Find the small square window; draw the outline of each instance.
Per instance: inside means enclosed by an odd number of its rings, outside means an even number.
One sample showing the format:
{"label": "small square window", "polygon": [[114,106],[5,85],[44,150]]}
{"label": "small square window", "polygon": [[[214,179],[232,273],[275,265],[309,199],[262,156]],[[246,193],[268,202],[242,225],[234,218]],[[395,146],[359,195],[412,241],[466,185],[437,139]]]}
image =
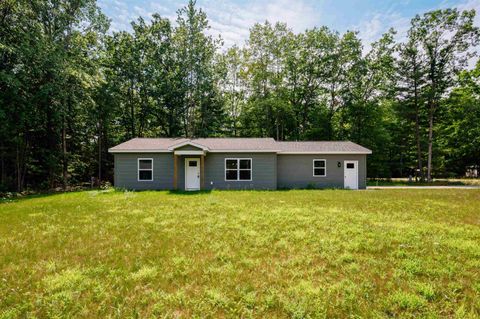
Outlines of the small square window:
{"label": "small square window", "polygon": [[346,169],[354,169],[355,167],[354,163],[347,163],[346,167],[348,168]]}
{"label": "small square window", "polygon": [[197,161],[189,161],[189,167],[197,167]]}

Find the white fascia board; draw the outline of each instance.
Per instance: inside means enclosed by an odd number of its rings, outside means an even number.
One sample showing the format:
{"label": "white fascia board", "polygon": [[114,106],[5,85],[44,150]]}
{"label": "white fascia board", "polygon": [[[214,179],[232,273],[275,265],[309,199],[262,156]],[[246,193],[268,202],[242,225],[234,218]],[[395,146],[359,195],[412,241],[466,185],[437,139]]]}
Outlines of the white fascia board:
{"label": "white fascia board", "polygon": [[[320,152],[285,152],[277,150],[210,150],[209,153],[277,153],[280,155],[302,155],[302,154],[306,155],[329,154],[333,154],[331,155],[340,154],[365,155],[372,154],[372,151],[366,152],[338,152],[340,151],[332,152],[324,152],[326,151]],[[109,149],[108,152],[111,153],[173,153],[173,151],[169,150],[148,149],[144,149],[132,150],[133,149],[125,150],[117,150]],[[174,153],[181,154],[177,152],[184,152],[182,151],[177,151]],[[196,152],[194,151],[183,151],[186,152]],[[197,151],[204,154],[204,151]]]}
{"label": "white fascia board", "polygon": [[210,150],[209,153],[277,153],[280,151],[278,150]]}
{"label": "white fascia board", "polygon": [[151,149],[145,149],[131,150],[133,149],[125,150],[119,150],[109,149],[108,152],[111,153],[172,153],[172,151],[166,150],[161,150],[155,149],[157,150]]}
{"label": "white fascia board", "polygon": [[181,150],[179,151],[174,151],[174,154],[177,155],[205,155],[205,151],[187,150]]}

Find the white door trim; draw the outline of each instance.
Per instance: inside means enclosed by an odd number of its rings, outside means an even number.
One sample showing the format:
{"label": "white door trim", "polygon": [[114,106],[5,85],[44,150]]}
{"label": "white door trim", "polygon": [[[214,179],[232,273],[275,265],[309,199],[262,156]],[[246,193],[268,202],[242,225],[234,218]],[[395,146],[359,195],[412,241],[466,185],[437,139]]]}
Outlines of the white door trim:
{"label": "white door trim", "polygon": [[[200,177],[201,171],[200,164],[201,166],[200,159],[201,158],[185,158],[184,169],[185,181],[185,185],[184,187],[186,191],[193,191],[200,190]],[[189,188],[188,185],[188,163],[191,161],[195,161],[197,162],[198,178],[198,187],[193,188]]]}
{"label": "white door trim", "polygon": [[347,163],[353,163],[355,164],[356,178],[356,187],[354,188],[348,188],[351,189],[359,189],[359,185],[358,181],[359,175],[358,160],[344,160],[344,187],[346,190],[346,179],[347,177],[346,172],[347,168]]}

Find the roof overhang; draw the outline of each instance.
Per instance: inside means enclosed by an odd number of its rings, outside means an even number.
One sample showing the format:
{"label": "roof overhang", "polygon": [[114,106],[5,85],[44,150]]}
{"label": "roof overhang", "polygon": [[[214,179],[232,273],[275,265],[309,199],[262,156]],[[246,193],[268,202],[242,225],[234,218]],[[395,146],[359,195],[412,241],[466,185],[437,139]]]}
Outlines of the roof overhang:
{"label": "roof overhang", "polygon": [[123,149],[108,149],[108,152],[111,153],[170,153],[172,152],[168,150],[150,149],[127,149],[129,150]]}
{"label": "roof overhang", "polygon": [[179,151],[174,151],[174,155],[205,155],[206,152],[202,150],[177,150]]}
{"label": "roof overhang", "polygon": [[210,150],[209,153],[277,153],[281,151],[277,150],[238,150],[230,149],[228,150]]}
{"label": "roof overhang", "polygon": [[[339,155],[343,154],[362,155],[367,155],[372,154],[372,151],[358,152],[334,152],[330,151],[316,152],[287,152],[276,150],[209,150],[208,153],[277,153],[280,155],[306,155],[329,154],[333,155],[337,154]],[[109,149],[108,152],[111,153],[170,153],[174,152],[176,156],[177,155],[205,155],[207,150],[177,150],[179,151],[171,150],[145,149],[138,149],[134,150],[130,149],[126,150],[118,149]]]}

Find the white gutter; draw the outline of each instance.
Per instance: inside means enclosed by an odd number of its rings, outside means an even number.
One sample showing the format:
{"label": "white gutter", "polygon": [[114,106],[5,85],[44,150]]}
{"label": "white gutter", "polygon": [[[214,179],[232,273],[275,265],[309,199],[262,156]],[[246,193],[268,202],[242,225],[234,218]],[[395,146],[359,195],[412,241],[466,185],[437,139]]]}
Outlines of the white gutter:
{"label": "white gutter", "polygon": [[[339,155],[343,154],[347,155],[349,154],[356,155],[365,155],[372,154],[372,151],[358,152],[335,151],[299,152],[286,152],[278,150],[211,150],[207,153],[276,153],[280,155],[313,155],[324,154]],[[181,156],[181,152],[196,152],[194,150],[188,151],[176,151],[152,149],[145,149],[131,150],[133,149],[125,150],[119,150],[109,149],[108,152],[111,153],[175,153]],[[188,155],[187,153],[184,155]]]}
{"label": "white gutter", "polygon": [[358,152],[335,151],[324,151],[310,152],[312,151],[306,152],[285,152],[281,151],[277,153],[280,155],[307,155],[326,154],[333,154],[331,155],[339,154],[337,155],[346,154],[350,154],[365,155],[372,154],[372,151]]}
{"label": "white gutter", "polygon": [[107,151],[110,153],[172,153],[172,151],[167,150],[149,149],[141,149],[131,150],[133,149],[124,150],[118,149],[120,150],[110,149]]}

